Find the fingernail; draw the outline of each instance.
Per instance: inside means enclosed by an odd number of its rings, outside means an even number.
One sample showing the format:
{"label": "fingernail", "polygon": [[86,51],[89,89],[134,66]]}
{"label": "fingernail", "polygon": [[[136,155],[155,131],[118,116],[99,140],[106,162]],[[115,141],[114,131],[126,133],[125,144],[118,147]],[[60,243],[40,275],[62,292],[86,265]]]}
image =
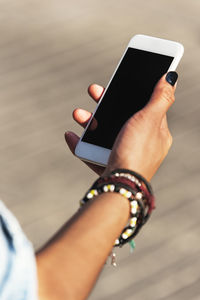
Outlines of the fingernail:
{"label": "fingernail", "polygon": [[166,76],[166,80],[170,85],[174,86],[178,78],[178,74],[176,73],[177,72],[172,71],[168,72]]}

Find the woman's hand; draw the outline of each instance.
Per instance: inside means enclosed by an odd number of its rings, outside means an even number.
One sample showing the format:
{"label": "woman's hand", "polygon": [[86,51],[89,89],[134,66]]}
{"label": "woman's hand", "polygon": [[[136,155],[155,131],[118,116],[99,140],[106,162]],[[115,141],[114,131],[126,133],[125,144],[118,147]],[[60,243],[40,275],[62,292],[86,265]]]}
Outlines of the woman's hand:
{"label": "woman's hand", "polygon": [[[169,72],[168,74],[163,76],[157,84],[147,105],[128,120],[120,131],[112,149],[108,164],[104,172],[106,174],[116,168],[124,168],[131,169],[141,174],[148,180],[152,178],[170,149],[172,142],[172,137],[168,128],[166,114],[169,108],[173,103],[175,99],[174,94],[176,88],[175,83],[177,79],[177,73],[173,72]],[[74,120],[83,126],[85,126],[91,117],[91,113],[77,108],[73,113]],[[69,147],[73,154],[76,145],[79,139],[74,133],[67,133],[65,136]],[[97,85],[93,85],[89,87],[89,93],[97,102],[102,94],[103,88]],[[92,164],[88,164],[94,171],[101,175],[104,169],[98,166]]]}
{"label": "woman's hand", "polygon": [[[97,278],[105,263],[106,259],[111,251],[114,242],[126,225],[130,214],[130,208],[129,201],[124,201],[124,197],[118,193],[102,193],[75,214],[37,255],[37,264],[39,283],[39,293],[40,299],[86,299],[95,283]],[[149,180],[154,174],[170,148],[172,140],[170,133],[167,126],[166,113],[169,108],[174,101],[174,89],[173,85],[178,77],[174,75],[168,75],[168,81],[171,77],[171,86],[166,80],[164,75],[156,86],[149,103],[144,108],[129,119],[122,128],[117,138],[110,156],[109,162],[104,172],[104,174],[116,168],[126,168],[134,170],[140,173]],[[75,120],[80,124],[85,126],[91,116],[89,112],[77,109],[73,114]],[[66,137],[67,143],[73,153],[79,139],[74,133],[67,133]],[[89,92],[97,102],[104,89],[92,84],[89,89]],[[94,170],[99,173],[103,171],[94,166]]]}
{"label": "woman's hand", "polygon": [[[73,111],[73,117],[76,122],[84,128],[85,128],[90,119],[92,115],[92,113],[82,109],[78,108]],[[71,152],[74,154],[76,146],[80,138],[74,133],[72,132],[66,132],[65,135],[65,139]],[[104,90],[104,88],[103,87],[96,84],[93,84],[88,87],[88,92],[94,101],[98,102]],[[91,163],[85,162],[84,163],[90,168],[99,175],[100,175],[104,172],[105,168]]]}
{"label": "woman's hand", "polygon": [[167,76],[165,74],[157,84],[148,103],[145,107],[130,118],[125,124],[121,130],[114,144],[105,173],[107,173],[116,168],[125,168],[133,170],[144,176],[147,180],[151,180],[153,176],[166,156],[172,144],[172,137],[168,127],[166,113],[175,100],[174,93],[175,92],[174,81],[169,84],[166,79],[170,80],[170,76],[174,77],[174,80],[177,80],[178,75],[174,72],[170,72]]}

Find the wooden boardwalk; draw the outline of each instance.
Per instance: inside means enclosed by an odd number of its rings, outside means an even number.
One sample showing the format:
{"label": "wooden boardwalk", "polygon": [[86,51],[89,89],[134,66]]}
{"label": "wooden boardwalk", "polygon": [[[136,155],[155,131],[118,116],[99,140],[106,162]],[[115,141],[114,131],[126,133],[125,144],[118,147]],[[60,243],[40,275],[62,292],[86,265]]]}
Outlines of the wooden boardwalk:
{"label": "wooden boardwalk", "polygon": [[134,1],[107,1],[21,0],[16,1],[0,0],[0,166],[0,193],[1,197],[18,218],[27,234],[36,248],[43,244],[77,209],[79,200],[96,176],[79,161],[70,155],[64,141],[64,132],[69,129],[80,133],[81,129],[72,122],[71,113],[75,107],[83,107],[93,110],[94,105],[87,95],[87,86],[94,81],[105,86],[129,40],[134,34],[141,33],[179,41],[185,45],[185,53],[178,70],[180,77],[176,95],[176,102],[168,114],[170,128],[174,138],[173,146],[168,156],[153,181],[153,185],[157,198],[157,208],[150,221],[136,240],[137,247],[134,253],[130,256],[128,246],[118,251],[118,268],[114,269],[107,264],[89,300],[200,300],[200,105],[200,16],[200,1],[165,1],[146,0]]}

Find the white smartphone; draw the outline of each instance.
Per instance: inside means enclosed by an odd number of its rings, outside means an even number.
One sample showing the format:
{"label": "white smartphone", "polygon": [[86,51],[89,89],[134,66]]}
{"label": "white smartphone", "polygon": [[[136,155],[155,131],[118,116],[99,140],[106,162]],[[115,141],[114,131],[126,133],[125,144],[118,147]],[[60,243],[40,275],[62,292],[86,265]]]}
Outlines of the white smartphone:
{"label": "white smartphone", "polygon": [[135,113],[141,109],[146,105],[150,98],[155,85],[162,75],[169,71],[175,71],[176,68],[184,52],[184,48],[181,44],[176,42],[148,36],[142,35],[135,35],[130,41],[121,59],[102,96],[93,115],[76,147],[75,152],[76,156],[84,160],[100,165],[106,165],[115,140],[123,124]]}

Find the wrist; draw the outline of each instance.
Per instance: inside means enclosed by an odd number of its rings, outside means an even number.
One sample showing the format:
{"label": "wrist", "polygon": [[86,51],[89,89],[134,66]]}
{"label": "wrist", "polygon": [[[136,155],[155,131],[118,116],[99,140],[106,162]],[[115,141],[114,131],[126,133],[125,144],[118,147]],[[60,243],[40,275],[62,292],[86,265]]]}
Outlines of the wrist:
{"label": "wrist", "polygon": [[148,181],[150,182],[153,176],[153,175],[156,171],[153,173],[151,169],[151,173],[148,169],[148,167],[146,168],[145,166],[141,167],[136,164],[134,164],[134,168],[133,166],[132,168],[130,164],[121,163],[117,163],[115,164],[108,164],[101,176],[103,177],[105,176],[109,176],[110,173],[116,169],[126,169],[131,170],[141,175]]}
{"label": "wrist", "polygon": [[153,208],[155,208],[154,203],[154,198],[152,189],[150,183],[141,175],[131,170],[127,169],[116,169],[111,172],[110,173],[108,167],[105,173],[101,177],[96,180],[92,186],[87,192],[84,198],[79,202],[82,208],[86,203],[90,203],[92,199],[94,199],[100,195],[109,193],[110,197],[113,192],[118,194],[122,199],[121,195],[127,199],[129,203],[129,222],[122,232],[118,239],[115,242],[114,246],[121,246],[126,243],[132,240],[139,231],[141,227],[145,224],[151,213]]}

